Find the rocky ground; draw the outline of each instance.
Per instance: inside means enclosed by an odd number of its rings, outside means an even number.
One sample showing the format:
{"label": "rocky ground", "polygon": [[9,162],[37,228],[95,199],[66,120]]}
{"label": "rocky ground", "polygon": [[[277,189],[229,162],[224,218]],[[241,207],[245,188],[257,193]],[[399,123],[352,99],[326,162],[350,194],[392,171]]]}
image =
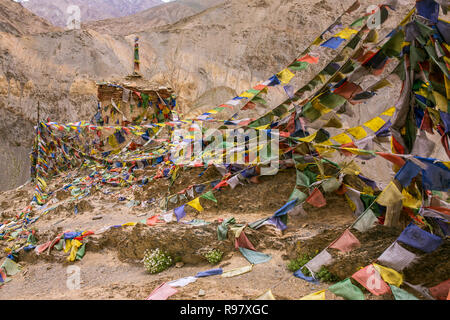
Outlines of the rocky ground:
{"label": "rocky ground", "polygon": [[[66,261],[68,254],[54,250],[37,255],[34,251],[20,253],[19,258],[22,271],[0,288],[0,299],[144,299],[162,283],[193,275],[198,272],[221,266],[225,271],[249,265],[247,261],[234,247],[231,231],[225,241],[217,241],[217,228],[220,219],[235,217],[237,223],[250,223],[270,216],[286,202],[295,184],[295,169],[288,169],[273,177],[262,177],[258,183],[238,187],[233,190],[227,187],[216,195],[219,204],[208,205],[208,201],[202,201],[205,211],[198,213],[188,209],[186,220],[201,219],[211,224],[200,226],[195,226],[174,222],[149,226],[139,223],[135,226],[116,228],[91,236],[87,239],[86,254],[81,261],[70,263]],[[254,266],[251,272],[232,278],[223,278],[219,276],[204,278],[179,290],[171,299],[253,299],[270,289],[277,299],[299,299],[307,294],[327,288],[332,283],[311,284],[295,277],[287,268],[288,262],[303,253],[311,253],[324,248],[338,237],[340,233],[354,221],[354,217],[344,197],[336,194],[326,194],[327,206],[319,209],[305,204],[305,214],[289,216],[288,229],[282,232],[272,226],[264,226],[258,230],[246,229],[246,234],[257,250],[273,256],[269,262]],[[104,188],[81,200],[73,200],[68,192],[58,192],[59,206],[45,215],[33,225],[39,244],[47,242],[63,231],[86,230],[100,231],[103,227],[141,221],[161,212],[157,205],[144,208],[139,206],[128,208],[126,202],[118,200],[119,196],[134,200],[141,199],[158,198],[168,186],[168,180],[156,180],[143,188],[119,190],[107,195],[101,192]],[[392,243],[402,230],[379,226],[366,233],[354,232],[363,245],[345,256],[331,249],[335,261],[328,269],[342,280],[372,262]],[[442,247],[405,271],[406,280],[414,284],[436,285],[448,277],[449,259],[448,240]],[[3,219],[18,213],[29,201],[33,188],[29,184],[17,190],[0,193],[0,203]],[[177,259],[178,264],[157,275],[147,274],[142,263],[145,249],[164,249]],[[195,184],[220,178],[220,174],[212,167],[201,177],[197,177],[202,169],[196,168],[182,173],[171,190],[173,194],[184,188],[188,180]],[[67,288],[68,270],[69,265],[79,266],[81,273],[81,285],[79,290],[71,290]],[[202,255],[212,249],[219,249],[224,252],[224,258],[218,266],[209,265]],[[64,184],[62,179],[56,179],[51,186],[57,189]],[[10,243],[2,241],[0,247],[2,260],[5,255],[4,249]],[[327,299],[342,299],[328,292]],[[368,294],[366,299],[377,299],[381,298]],[[205,290],[205,295],[199,295],[199,290]],[[382,299],[393,299],[389,295]],[[75,215],[75,204],[78,209]]]}

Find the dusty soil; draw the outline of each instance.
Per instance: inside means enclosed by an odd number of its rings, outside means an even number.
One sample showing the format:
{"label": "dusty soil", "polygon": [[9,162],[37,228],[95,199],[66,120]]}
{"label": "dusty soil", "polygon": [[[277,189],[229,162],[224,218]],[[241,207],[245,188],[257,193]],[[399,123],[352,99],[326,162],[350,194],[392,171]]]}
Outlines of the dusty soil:
{"label": "dusty soil", "polygon": [[[150,226],[140,223],[133,227],[112,228],[105,232],[91,236],[86,241],[86,255],[81,261],[70,263],[66,261],[68,254],[55,250],[37,256],[35,252],[20,252],[19,259],[22,271],[0,288],[0,299],[144,299],[157,287],[164,282],[194,275],[198,272],[221,266],[225,271],[248,265],[244,257],[235,249],[231,231],[225,241],[217,241],[217,228],[220,219],[235,217],[237,223],[244,224],[271,216],[279,208],[286,203],[295,184],[295,169],[287,169],[272,177],[262,177],[258,184],[239,185],[236,189],[226,188],[216,194],[218,205],[206,200],[201,202],[206,210],[198,214],[188,210],[186,220],[203,219],[211,224],[196,226],[173,222]],[[298,299],[310,293],[326,288],[331,284],[314,285],[294,277],[287,267],[287,263],[302,253],[322,250],[338,237],[355,219],[343,195],[326,194],[327,206],[318,209],[308,205],[303,206],[307,215],[289,216],[288,229],[282,232],[272,226],[264,226],[257,230],[246,229],[246,234],[257,250],[273,256],[269,262],[254,266],[251,272],[234,278],[208,277],[182,288],[171,299],[252,299],[271,289],[277,299]],[[61,191],[56,194],[61,204],[55,209],[51,210],[33,225],[39,244],[47,242],[63,231],[84,230],[98,231],[104,227],[131,222],[138,222],[161,212],[156,201],[153,206],[145,208],[139,206],[127,208],[127,201],[118,201],[119,196],[125,196],[129,200],[138,195],[145,199],[165,195],[169,182],[162,179],[151,182],[143,188],[126,188],[106,195],[102,192],[114,188],[105,187],[80,200],[72,201],[72,196]],[[402,230],[379,226],[363,234],[352,230],[363,246],[345,255],[329,250],[336,260],[328,269],[342,279],[348,277],[360,268],[372,262],[394,241]],[[420,262],[405,271],[405,279],[411,283],[432,286],[448,278],[449,245],[448,241],[431,255],[423,255]],[[1,218],[11,217],[27,205],[33,190],[32,186],[28,184],[19,189],[0,193]],[[170,253],[180,264],[156,275],[147,274],[141,261],[146,249],[160,248]],[[220,174],[212,167],[199,177],[202,167],[181,172],[170,192],[174,194],[190,184],[197,184],[220,179]],[[69,290],[66,285],[68,277],[68,265],[80,266],[82,287],[78,290]],[[224,258],[218,266],[210,266],[203,256],[208,251],[215,248],[224,252]],[[58,177],[51,184],[52,188],[62,187],[67,182]],[[4,249],[10,243],[0,241],[1,259],[6,255]],[[142,176],[152,175],[153,170],[143,170]],[[328,292],[327,299],[341,299]],[[205,296],[199,297],[199,289],[207,291]],[[366,299],[381,299],[368,294]],[[79,211],[75,215],[75,204]],[[388,295],[381,298],[393,299]]]}

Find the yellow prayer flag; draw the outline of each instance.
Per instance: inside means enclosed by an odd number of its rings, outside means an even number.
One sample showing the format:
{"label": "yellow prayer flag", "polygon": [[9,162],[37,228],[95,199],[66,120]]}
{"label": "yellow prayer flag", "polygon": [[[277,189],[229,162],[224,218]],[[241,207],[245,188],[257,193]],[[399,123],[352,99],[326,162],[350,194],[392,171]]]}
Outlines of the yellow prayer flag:
{"label": "yellow prayer flag", "polygon": [[394,183],[391,181],[389,184],[378,197],[375,201],[383,206],[384,206],[388,207],[403,199],[403,195],[402,194]]}
{"label": "yellow prayer flag", "polygon": [[316,137],[317,136],[317,132],[313,134],[303,138],[298,138],[297,140],[304,142],[308,142],[309,143],[313,141]]}
{"label": "yellow prayer flag", "polygon": [[353,141],[346,133],[342,133],[338,135],[331,138],[340,144],[345,144],[352,143]]}
{"label": "yellow prayer flag", "polygon": [[450,100],[450,79],[448,79],[448,78],[444,76],[445,84],[447,99]]}
{"label": "yellow prayer flag", "polygon": [[225,278],[228,278],[244,274],[249,272],[252,271],[253,265],[249,265],[244,267],[238,268],[231,270],[223,272],[223,273],[221,276]]}
{"label": "yellow prayer flag", "polygon": [[322,43],[323,40],[320,36],[318,37],[313,41],[312,45],[316,45],[316,46]]}
{"label": "yellow prayer flag", "polygon": [[201,212],[204,210],[200,203],[200,198],[197,198],[188,203],[186,204],[192,207],[198,211]]}
{"label": "yellow prayer flag", "polygon": [[67,253],[69,252],[72,246],[72,243],[70,239],[66,239],[65,244],[64,252]]}
{"label": "yellow prayer flag", "polygon": [[348,203],[349,203],[350,209],[354,212],[355,212],[357,208],[355,203],[349,198],[347,194],[345,194],[345,197]]}
{"label": "yellow prayer flag", "polygon": [[396,110],[395,107],[391,107],[391,108],[382,113],[381,115],[389,116],[389,117],[393,116]]}
{"label": "yellow prayer flag", "polygon": [[379,117],[377,117],[373,119],[365,123],[364,122],[364,126],[368,127],[370,129],[374,132],[377,132],[380,128],[384,126],[386,122],[381,118]]}
{"label": "yellow prayer flag", "polygon": [[325,291],[327,290],[322,290],[308,295],[300,299],[301,300],[325,300]]}
{"label": "yellow prayer flag", "polygon": [[382,79],[374,85],[371,89],[371,91],[376,91],[387,86],[391,87],[392,85],[392,83],[386,79]]}
{"label": "yellow prayer flag", "polygon": [[328,156],[336,152],[336,150],[331,148],[326,147],[326,146],[330,146],[334,144],[329,140],[316,145],[315,144],[316,151],[322,156]]}
{"label": "yellow prayer flag", "polygon": [[73,239],[71,243],[71,252],[67,260],[71,262],[75,261],[76,255],[79,247],[83,245],[82,244],[79,240]]}
{"label": "yellow prayer flag", "polygon": [[365,131],[363,127],[359,126],[360,127],[351,128],[346,131],[349,133],[358,140],[359,140],[366,137],[367,136],[367,132]]}
{"label": "yellow prayer flag", "polygon": [[346,40],[350,39],[352,36],[353,35],[358,33],[358,31],[347,27],[345,29],[334,35],[334,37],[339,37]]}
{"label": "yellow prayer flag", "polygon": [[250,99],[254,97],[256,95],[252,93],[246,91],[246,92],[243,93],[239,96],[242,97],[248,98]]}
{"label": "yellow prayer flag", "polygon": [[332,111],[333,110],[325,106],[320,103],[319,99],[315,99],[312,103],[313,107],[321,113],[321,115],[324,115]]}
{"label": "yellow prayer flag", "polygon": [[406,207],[416,209],[420,208],[422,203],[421,199],[417,199],[412,196],[411,194],[406,191],[406,189],[403,189],[402,192],[403,197],[404,197],[402,201],[403,201],[403,206]]}
{"label": "yellow prayer flag", "polygon": [[393,269],[382,266],[375,263],[373,263],[374,268],[379,272],[383,280],[388,283],[397,287],[400,287],[403,282],[403,276],[399,273]]}
{"label": "yellow prayer flag", "polygon": [[290,82],[290,80],[296,75],[290,71],[290,70],[286,68],[287,69],[282,70],[281,72],[277,74],[277,76],[281,82],[286,84]]}
{"label": "yellow prayer flag", "polygon": [[[433,91],[433,95],[435,99],[437,109],[438,109],[443,112],[447,112],[448,106],[448,102],[446,98],[439,93],[435,91]],[[445,76],[444,77],[445,79]]]}
{"label": "yellow prayer flag", "polygon": [[274,296],[273,295],[271,290],[268,290],[267,292],[255,299],[256,300],[276,300]]}
{"label": "yellow prayer flag", "polygon": [[130,223],[126,223],[121,226],[134,226],[138,223],[132,222],[128,222]]}

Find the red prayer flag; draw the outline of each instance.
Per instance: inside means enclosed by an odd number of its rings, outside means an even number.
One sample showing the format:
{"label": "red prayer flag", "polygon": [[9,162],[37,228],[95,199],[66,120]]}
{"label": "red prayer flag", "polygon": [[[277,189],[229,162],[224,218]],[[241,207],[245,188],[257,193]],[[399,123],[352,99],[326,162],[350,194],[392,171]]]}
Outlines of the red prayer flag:
{"label": "red prayer flag", "polygon": [[373,294],[378,296],[386,294],[390,292],[390,287],[384,281],[379,273],[371,263],[370,265],[358,271],[352,275],[352,277]]}
{"label": "red prayer flag", "polygon": [[253,88],[253,89],[261,91],[262,90],[266,88],[268,86],[261,84],[258,85],[254,87]]}
{"label": "red prayer flag", "polygon": [[167,300],[167,298],[177,293],[178,291],[174,288],[170,286],[166,283],[164,283],[154,290],[146,300]]}
{"label": "red prayer flag", "polygon": [[296,61],[302,62],[306,62],[312,64],[317,64],[319,60],[319,57],[309,56],[311,55],[307,54],[306,55]]}
{"label": "red prayer flag", "polygon": [[323,195],[318,188],[315,188],[314,190],[306,200],[306,202],[317,208],[324,207],[326,204],[326,200]]}
{"label": "red prayer flag", "polygon": [[360,243],[358,239],[347,229],[339,239],[338,239],[330,245],[330,248],[333,248],[341,251],[345,253],[349,252],[356,248],[360,247]]}
{"label": "red prayer flag", "polygon": [[347,100],[348,100],[357,94],[363,92],[363,89],[358,85],[352,82],[350,82],[346,81],[346,82],[332,92],[343,97]]}
{"label": "red prayer flag", "polygon": [[250,241],[245,234],[245,233],[246,232],[242,231],[239,237],[235,239],[235,247],[238,251],[239,248],[246,248],[251,250],[256,251],[256,250]]}
{"label": "red prayer flag", "polygon": [[158,220],[159,216],[160,215],[156,215],[154,216],[153,216],[147,219],[146,224],[149,226],[155,226]]}
{"label": "red prayer flag", "polygon": [[225,180],[222,181],[213,188],[213,190],[215,190],[219,189],[228,185],[227,181]]}
{"label": "red prayer flag", "polygon": [[448,298],[450,291],[450,279],[449,279],[431,288],[429,288],[429,290],[432,296],[438,300],[448,300]]}
{"label": "red prayer flag", "polygon": [[402,167],[404,166],[406,162],[405,161],[402,157],[387,153],[380,152],[376,152],[376,154],[381,156],[387,160],[391,162],[400,167]]}

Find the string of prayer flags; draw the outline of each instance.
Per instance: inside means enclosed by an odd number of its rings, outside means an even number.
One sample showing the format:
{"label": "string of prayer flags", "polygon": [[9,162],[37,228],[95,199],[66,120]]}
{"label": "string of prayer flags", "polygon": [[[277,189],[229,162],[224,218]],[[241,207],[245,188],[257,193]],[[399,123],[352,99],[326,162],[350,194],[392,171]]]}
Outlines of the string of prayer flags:
{"label": "string of prayer flags", "polygon": [[188,205],[200,212],[204,211],[204,210],[200,203],[200,198],[197,198],[187,203],[187,205]]}
{"label": "string of prayer flags", "polygon": [[314,258],[304,265],[312,274],[319,272],[322,266],[325,266],[330,264],[334,261],[333,260],[332,256],[329,254],[327,250],[324,250],[314,257]]}
{"label": "string of prayer flags", "polygon": [[363,286],[369,291],[373,294],[378,296],[386,294],[390,292],[390,288],[382,279],[380,275],[377,271],[372,264],[371,264],[358,271],[352,275],[352,278],[359,282]]}
{"label": "string of prayer flags", "polygon": [[264,263],[270,261],[272,257],[269,255],[263,253],[248,249],[244,248],[239,248],[239,250],[248,261],[253,265],[258,264]]}
{"label": "string of prayer flags", "polygon": [[397,241],[401,242],[410,246],[428,253],[432,252],[438,248],[441,244],[443,240],[439,237],[428,232],[420,228],[413,223],[410,223],[403,231],[398,238]]}
{"label": "string of prayer flags", "polygon": [[389,285],[392,293],[396,301],[397,300],[419,300],[418,298],[406,291],[394,285],[391,284]]}
{"label": "string of prayer flags", "polygon": [[166,300],[171,296],[177,293],[178,293],[178,291],[167,283],[163,283],[163,284],[156,288],[149,296],[146,300]]}
{"label": "string of prayer flags", "polygon": [[174,209],[174,213],[177,219],[177,223],[178,222],[186,216],[185,207],[185,205],[182,206]]}
{"label": "string of prayer flags", "polygon": [[361,245],[359,241],[347,228],[340,238],[334,241],[329,247],[332,248],[339,250],[342,252],[346,253],[351,251],[356,248],[360,247]]}
{"label": "string of prayer flags", "polygon": [[396,240],[392,245],[383,252],[377,260],[380,263],[386,266],[394,269],[398,271],[401,271],[410,265],[417,260],[417,256],[413,253],[405,249],[401,246],[400,246]]}
{"label": "string of prayer flags", "polygon": [[318,188],[315,188],[308,198],[307,197],[306,202],[310,204],[315,207],[320,208],[326,206],[327,203],[325,198]]}
{"label": "string of prayer flags", "polygon": [[305,296],[299,300],[324,300],[326,299],[326,295],[325,294],[326,290],[322,290],[317,292],[309,294],[310,295]]}
{"label": "string of prayer flags", "polygon": [[373,263],[374,268],[378,271],[384,281],[389,284],[393,285],[397,287],[400,287],[403,282],[403,277],[401,274],[394,270],[375,263]]}
{"label": "string of prayer flags", "polygon": [[344,299],[349,300],[365,300],[365,298],[364,294],[361,290],[361,289],[356,286],[351,282],[350,278],[348,278],[344,280],[333,285],[328,288],[328,290],[337,296],[343,297]]}
{"label": "string of prayer flags", "polygon": [[253,265],[248,265],[250,266],[240,267],[242,268],[237,268],[227,271],[222,274],[222,277],[227,278],[238,276],[249,272],[252,271],[253,267]]}

